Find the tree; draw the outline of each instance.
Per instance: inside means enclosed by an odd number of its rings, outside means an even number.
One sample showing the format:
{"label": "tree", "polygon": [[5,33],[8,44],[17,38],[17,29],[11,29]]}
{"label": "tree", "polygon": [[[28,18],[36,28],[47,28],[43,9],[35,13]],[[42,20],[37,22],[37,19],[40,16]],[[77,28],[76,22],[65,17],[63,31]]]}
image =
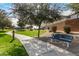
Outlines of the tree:
{"label": "tree", "polygon": [[24,29],[25,24],[26,25],[25,21],[20,21],[19,19],[18,23],[18,27],[19,25],[21,29]]}
{"label": "tree", "polygon": [[79,11],[79,4],[77,3],[70,3],[72,4],[69,4],[66,6],[70,8],[68,9],[72,9],[73,12],[74,10],[76,15],[77,13],[77,17],[78,19]]}
{"label": "tree", "polygon": [[11,21],[7,18],[7,14],[4,10],[0,9],[0,29],[1,27],[3,31],[5,27],[10,27],[11,25]]}
{"label": "tree", "polygon": [[[61,18],[59,8],[57,5],[57,4],[52,4],[54,5],[46,3],[42,3],[40,4],[35,4],[35,8],[36,7],[34,12],[34,16],[35,16],[34,19],[35,24],[39,26],[38,33],[38,39],[40,36],[40,28],[42,23],[46,21],[48,22],[52,22],[57,20]],[[53,8],[49,7],[52,6],[53,6]],[[57,9],[56,7],[57,6]],[[37,12],[36,13],[36,11],[37,11]],[[37,15],[35,15],[35,14],[36,14]]]}
{"label": "tree", "polygon": [[[55,4],[43,3],[32,3],[26,4],[22,4],[18,3],[20,4],[14,4],[14,10],[13,8],[14,13],[19,17],[17,18],[21,20],[19,21],[25,21],[27,23],[34,24],[39,26],[38,33],[38,39],[40,36],[40,28],[42,23],[45,22],[51,22],[57,20],[61,18],[60,13],[60,9],[59,5]],[[51,8],[51,6],[52,6],[52,7]]]}
{"label": "tree", "polygon": [[5,28],[11,28],[12,24],[10,20],[6,19],[2,19],[1,21],[0,19],[0,27],[3,31],[4,29]]}
{"label": "tree", "polygon": [[27,23],[27,16],[28,18],[27,14],[29,14],[27,11],[27,4],[25,7],[25,4],[18,3],[14,3],[13,6],[15,7],[11,10],[13,10],[13,13],[19,21],[18,22],[18,26],[20,26],[21,28],[25,28],[24,27]]}
{"label": "tree", "polygon": [[6,18],[5,21],[6,26],[5,27],[11,28],[12,26],[12,21],[10,19]]}

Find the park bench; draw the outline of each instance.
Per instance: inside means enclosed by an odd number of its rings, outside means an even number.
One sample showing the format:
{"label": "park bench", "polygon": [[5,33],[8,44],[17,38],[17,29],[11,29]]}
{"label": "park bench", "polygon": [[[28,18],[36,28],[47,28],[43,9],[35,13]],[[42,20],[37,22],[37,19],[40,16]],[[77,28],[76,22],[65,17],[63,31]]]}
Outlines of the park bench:
{"label": "park bench", "polygon": [[73,37],[72,35],[66,34],[55,33],[54,35],[53,33],[52,40],[57,41],[64,41],[66,44],[68,48],[71,44]]}

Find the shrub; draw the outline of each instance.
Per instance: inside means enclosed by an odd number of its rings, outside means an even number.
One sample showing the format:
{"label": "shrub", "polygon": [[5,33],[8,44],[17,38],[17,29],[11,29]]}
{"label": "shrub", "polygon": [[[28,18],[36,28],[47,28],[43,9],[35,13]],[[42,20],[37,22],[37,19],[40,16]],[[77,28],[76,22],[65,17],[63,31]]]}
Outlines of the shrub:
{"label": "shrub", "polygon": [[28,53],[24,51],[26,50],[22,48],[25,48],[22,46],[18,46],[15,44],[9,47],[10,50],[7,51],[7,54],[13,56],[23,56],[27,55],[28,57]]}
{"label": "shrub", "polygon": [[53,32],[55,33],[57,30],[57,26],[53,26],[52,29]]}
{"label": "shrub", "polygon": [[48,28],[49,32],[52,32],[51,28],[49,26]]}
{"label": "shrub", "polygon": [[64,32],[69,33],[71,32],[71,30],[70,26],[64,26]]}

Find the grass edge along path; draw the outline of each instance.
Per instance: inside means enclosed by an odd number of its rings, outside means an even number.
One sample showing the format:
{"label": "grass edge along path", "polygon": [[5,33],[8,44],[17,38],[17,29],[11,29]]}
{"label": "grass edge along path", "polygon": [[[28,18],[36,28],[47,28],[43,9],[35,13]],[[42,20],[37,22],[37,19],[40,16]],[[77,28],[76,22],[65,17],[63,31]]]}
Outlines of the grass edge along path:
{"label": "grass edge along path", "polygon": [[[20,34],[32,37],[37,37],[38,33],[38,30],[31,30],[33,31],[27,30],[16,30],[16,33],[19,34]],[[45,30],[40,30],[40,35],[45,33],[47,31]]]}
{"label": "grass edge along path", "polygon": [[1,32],[0,35],[0,56],[28,56],[28,54],[22,44],[18,39],[15,39],[11,44],[10,41],[11,39],[12,41],[12,37],[11,36],[6,34],[2,31],[3,32],[0,31]]}

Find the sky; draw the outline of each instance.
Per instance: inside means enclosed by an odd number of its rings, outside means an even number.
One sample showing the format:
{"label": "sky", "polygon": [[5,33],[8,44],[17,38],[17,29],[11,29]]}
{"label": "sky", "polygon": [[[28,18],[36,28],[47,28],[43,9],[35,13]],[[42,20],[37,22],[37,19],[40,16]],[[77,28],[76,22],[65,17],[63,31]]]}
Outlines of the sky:
{"label": "sky", "polygon": [[[0,3],[0,9],[2,9],[9,13],[11,12],[12,4],[13,3]],[[71,14],[71,10],[66,10],[62,12],[62,15],[68,16],[67,15]],[[14,18],[11,19],[11,21],[14,22],[12,23],[16,25],[18,20]],[[61,4],[61,6],[62,6],[62,5]]]}
{"label": "sky", "polygon": [[8,3],[0,3],[0,9],[6,10],[8,13],[12,7],[12,4]]}
{"label": "sky", "polygon": [[[7,10],[5,11],[9,13],[10,11],[11,13],[12,4],[10,3],[0,3],[0,9]],[[64,10],[62,14],[64,15],[68,15],[71,14],[71,10],[65,10],[65,12]],[[60,6],[63,6],[61,3]]]}
{"label": "sky", "polygon": [[[0,3],[0,9],[2,9],[9,13],[11,12],[12,4],[10,3]],[[9,19],[12,21],[13,25],[15,25],[16,26],[18,19],[13,18]]]}

